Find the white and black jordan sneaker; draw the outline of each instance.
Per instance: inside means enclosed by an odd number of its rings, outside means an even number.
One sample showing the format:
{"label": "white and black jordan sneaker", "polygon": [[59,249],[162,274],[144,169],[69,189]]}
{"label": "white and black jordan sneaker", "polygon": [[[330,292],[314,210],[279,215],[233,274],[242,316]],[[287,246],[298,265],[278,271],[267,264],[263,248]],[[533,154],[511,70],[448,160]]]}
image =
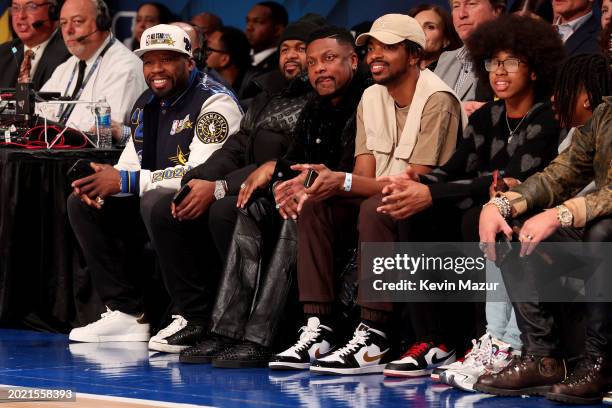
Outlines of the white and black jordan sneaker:
{"label": "white and black jordan sneaker", "polygon": [[333,339],[333,330],[329,327],[321,324],[317,317],[309,317],[307,324],[300,329],[300,337],[296,344],[281,353],[274,356],[269,363],[269,368],[279,370],[285,370],[308,369],[313,361],[321,357],[333,349],[335,343]]}
{"label": "white and black jordan sneaker", "polygon": [[355,331],[352,339],[344,346],[313,362],[310,368],[311,372],[321,374],[335,374],[352,375],[357,374],[380,373],[382,372],[388,360],[387,356],[390,351],[389,343],[385,334],[366,325],[362,322]]}
{"label": "white and black jordan sneaker", "polygon": [[435,344],[431,342],[422,342],[413,344],[400,359],[390,362],[385,368],[383,372],[385,376],[412,377],[426,375],[430,375],[435,368],[444,365],[454,362],[456,358],[454,350],[448,350],[446,346],[442,344]]}

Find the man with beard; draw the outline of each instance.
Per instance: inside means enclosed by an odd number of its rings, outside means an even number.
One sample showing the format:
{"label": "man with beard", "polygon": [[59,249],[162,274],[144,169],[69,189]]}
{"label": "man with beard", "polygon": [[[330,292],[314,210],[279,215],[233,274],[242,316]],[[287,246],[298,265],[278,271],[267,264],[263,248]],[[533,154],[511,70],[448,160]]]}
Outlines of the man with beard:
{"label": "man with beard", "polygon": [[[420,61],[425,42],[425,35],[419,23],[410,16],[390,14],[381,17],[374,22],[370,31],[357,37],[356,45],[368,44],[366,60],[376,84],[365,90],[357,111],[357,128],[355,142],[355,164],[352,172],[334,171],[321,164],[297,165],[292,168],[304,172],[314,169],[319,175],[310,188],[300,188],[300,177],[280,185],[276,188],[276,200],[285,214],[295,217],[299,214],[298,233],[298,282],[300,297],[308,321],[295,345],[274,357],[269,365],[274,369],[309,369],[314,372],[332,374],[358,374],[382,372],[386,362],[390,361],[390,343],[386,335],[392,304],[362,304],[362,323],[357,327],[353,338],[348,344],[323,357],[328,352],[340,345],[336,339],[339,322],[335,321],[332,308],[336,299],[334,258],[348,241],[356,248],[358,219],[360,235],[367,223],[360,214],[371,200],[363,200],[381,193],[385,183],[374,178],[403,172],[410,164],[414,173],[427,173],[448,160],[454,151],[460,126],[468,123],[458,98],[446,84],[429,70],[420,71]],[[299,205],[289,197],[298,190]],[[329,82],[322,80],[321,87]]]}
{"label": "man with beard", "polygon": [[141,277],[137,276],[139,256],[148,237],[145,228],[151,229],[151,208],[159,201],[172,197],[179,188],[182,176],[192,168],[204,162],[238,130],[242,113],[234,96],[224,87],[195,69],[195,63],[191,57],[191,45],[188,35],[180,28],[168,25],[158,25],[145,31],[141,39],[141,48],[134,52],[142,58],[144,76],[149,87],[136,102],[132,110],[131,123],[131,137],[116,166],[90,163],[93,174],[73,182],[74,193],[68,200],[67,206],[69,218],[91,273],[94,287],[107,309],[100,320],[83,327],[72,329],[69,340],[85,342],[127,341],[149,341],[149,324],[142,321]]}
{"label": "man with beard", "polygon": [[[142,73],[142,62],[112,35],[110,30],[112,22],[107,6],[103,0],[67,0],[62,7],[60,17],[60,27],[64,41],[69,51],[73,56],[57,67],[50,78],[40,90],[44,92],[58,92],[74,100],[95,101],[105,99],[111,107],[111,117],[114,122],[128,123],[130,110],[141,93],[147,88]],[[84,131],[89,131],[94,125],[94,117],[88,104],[67,105],[39,108],[40,114],[50,119]],[[113,138],[117,140],[121,137],[118,126],[113,131]]]}
{"label": "man with beard", "polygon": [[281,220],[276,213],[272,199],[265,188],[274,182],[291,177],[287,162],[308,162],[323,163],[333,169],[350,170],[353,164],[355,125],[355,111],[364,88],[369,84],[366,78],[357,74],[357,59],[351,34],[345,29],[328,26],[314,31],[308,38],[306,50],[309,81],[318,94],[305,105],[295,126],[295,135],[287,153],[282,159],[274,159],[262,165],[241,184],[236,204],[242,208],[234,234],[212,317],[212,334],[197,346],[181,353],[181,361],[211,363],[216,367],[231,368],[266,367],[272,354],[272,347],[280,334],[279,323],[286,314],[286,301],[292,285],[291,271],[295,268],[296,250],[295,246],[296,220]]}
{"label": "man with beard", "polygon": [[[206,335],[217,288],[218,270],[227,254],[237,216],[236,203],[240,185],[259,164],[275,159],[285,153],[291,141],[300,112],[309,99],[307,95],[312,91],[307,79],[303,74],[306,67],[305,44],[306,37],[317,25],[307,22],[296,22],[288,27],[281,44],[279,69],[262,76],[262,93],[253,100],[252,105],[242,121],[240,131],[233,137],[205,163],[190,171],[183,180],[183,184],[188,185],[191,191],[180,204],[172,204],[170,195],[154,206],[150,231],[152,242],[157,252],[167,290],[174,304],[173,322],[150,340],[149,345],[150,350],[175,353],[194,345]],[[196,345],[181,355],[181,361],[198,362],[201,349]],[[246,322],[231,321],[237,325]]]}

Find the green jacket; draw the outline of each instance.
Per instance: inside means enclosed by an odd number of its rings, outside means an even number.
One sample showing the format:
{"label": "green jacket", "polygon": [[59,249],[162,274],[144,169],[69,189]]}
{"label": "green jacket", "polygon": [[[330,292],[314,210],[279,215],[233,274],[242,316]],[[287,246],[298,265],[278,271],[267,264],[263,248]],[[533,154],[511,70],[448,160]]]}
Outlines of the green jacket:
{"label": "green jacket", "polygon": [[[570,147],[558,156],[541,172],[530,177],[523,183],[505,194],[512,203],[515,217],[529,210],[550,208],[562,203],[568,207],[574,216],[573,226],[577,228],[584,227],[586,223],[598,217],[612,215],[612,97],[605,97],[604,102],[595,109],[593,116],[587,123],[576,129]],[[583,197],[574,197],[582,188],[589,184],[594,179],[597,188]]]}

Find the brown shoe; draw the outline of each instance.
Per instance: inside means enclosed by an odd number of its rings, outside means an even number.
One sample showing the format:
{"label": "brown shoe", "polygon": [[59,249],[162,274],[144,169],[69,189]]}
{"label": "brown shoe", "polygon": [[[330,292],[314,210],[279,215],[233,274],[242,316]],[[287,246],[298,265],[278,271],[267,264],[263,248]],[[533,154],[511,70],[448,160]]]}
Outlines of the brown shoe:
{"label": "brown shoe", "polygon": [[545,395],[547,399],[563,403],[578,404],[601,404],[604,396],[612,387],[612,366],[602,357],[597,358],[586,358],[582,360],[568,378],[562,382],[553,386],[550,392]]}
{"label": "brown shoe", "polygon": [[566,369],[564,360],[550,357],[539,357],[531,355],[526,355],[522,356],[515,356],[513,360],[507,367],[497,374],[487,374],[480,377],[474,386],[474,389],[486,393],[503,396],[540,395],[544,396],[551,389],[552,385],[564,380],[566,377]]}

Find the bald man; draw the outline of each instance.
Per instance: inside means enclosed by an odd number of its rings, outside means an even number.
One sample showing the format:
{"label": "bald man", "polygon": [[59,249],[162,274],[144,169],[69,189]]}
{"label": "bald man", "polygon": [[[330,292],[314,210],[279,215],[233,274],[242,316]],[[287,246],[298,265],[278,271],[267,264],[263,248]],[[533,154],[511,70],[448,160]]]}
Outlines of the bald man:
{"label": "bald man", "polygon": [[205,12],[200,14],[193,16],[190,22],[193,26],[207,38],[209,34],[220,29],[223,25],[222,20],[218,16],[207,12]]}
{"label": "bald man", "polygon": [[[130,110],[137,99],[147,88],[142,72],[142,61],[111,35],[109,10],[103,0],[66,0],[60,12],[60,27],[64,41],[72,57],[57,67],[50,79],[45,83],[41,90],[47,92],[58,92],[74,100],[95,101],[106,99],[111,108],[111,117],[114,122],[129,123]],[[84,131],[89,131],[94,125],[94,118],[87,104],[64,105],[59,108],[38,107],[40,114],[50,119]],[[113,131],[113,137],[117,140],[122,136]]]}

